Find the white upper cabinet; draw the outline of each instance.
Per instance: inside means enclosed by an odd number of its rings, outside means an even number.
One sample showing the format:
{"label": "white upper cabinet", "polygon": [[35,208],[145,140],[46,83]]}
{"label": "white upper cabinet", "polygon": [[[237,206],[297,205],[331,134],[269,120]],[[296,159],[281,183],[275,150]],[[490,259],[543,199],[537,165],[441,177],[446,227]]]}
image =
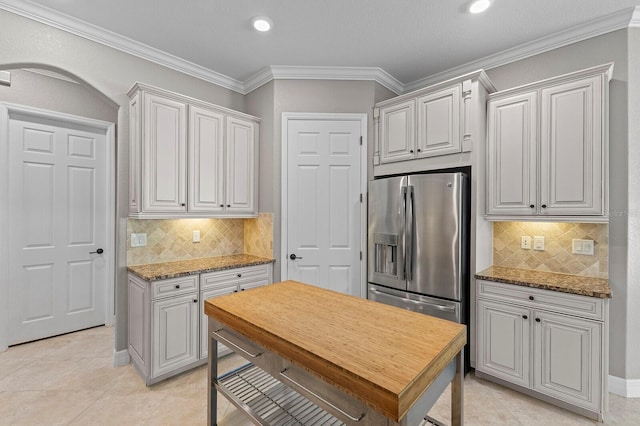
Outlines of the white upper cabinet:
{"label": "white upper cabinet", "polygon": [[422,96],[417,98],[418,130],[416,153],[416,157],[426,157],[456,153],[461,151],[461,142],[460,115],[462,96],[460,83],[446,89]]}
{"label": "white upper cabinet", "polygon": [[383,163],[413,159],[414,155],[416,142],[415,119],[415,100],[412,99],[408,101],[386,107],[380,108],[380,161]]}
{"label": "white upper cabinet", "polygon": [[136,218],[222,217],[251,217],[257,215],[257,167],[259,119],[248,115],[138,83],[130,90],[130,185],[129,216]]}
{"label": "white upper cabinet", "polygon": [[488,117],[489,121],[487,146],[489,154],[487,160],[488,186],[488,214],[521,215],[526,215],[534,213],[537,200],[537,125],[537,92],[527,92],[502,99],[496,99],[489,102],[488,107]]}
{"label": "white upper cabinet", "polygon": [[460,133],[460,116],[462,99],[460,83],[450,87],[387,106],[380,107],[379,111],[380,119],[380,163],[387,163],[461,152]]}
{"label": "white upper cabinet", "polygon": [[143,188],[148,188],[144,193],[142,210],[152,212],[186,212],[186,206],[186,117],[187,105],[183,103],[149,94],[143,97],[143,146]]}
{"label": "white upper cabinet", "polygon": [[189,212],[210,212],[215,213],[224,211],[224,115],[207,109],[191,106],[189,114],[190,131],[189,136]]}
{"label": "white upper cabinet", "polygon": [[226,207],[228,212],[241,213],[252,213],[255,209],[255,184],[255,126],[253,122],[232,117],[227,117],[226,125],[227,131],[226,145],[227,153],[227,172],[226,186],[227,202]]}
{"label": "white upper cabinet", "polygon": [[605,190],[607,184],[606,167],[608,107],[608,85],[613,65],[608,64],[494,94],[489,97],[488,105],[487,180],[487,218],[498,220],[526,216],[531,219],[581,220],[606,221],[607,196]]}
{"label": "white upper cabinet", "polygon": [[487,93],[495,92],[495,88],[484,72],[480,70],[377,103],[374,108],[374,175],[377,176],[468,165],[475,161],[475,156],[484,151],[486,104]]}
{"label": "white upper cabinet", "polygon": [[561,215],[603,214],[603,120],[603,77],[597,76],[541,89],[540,143],[540,214]]}

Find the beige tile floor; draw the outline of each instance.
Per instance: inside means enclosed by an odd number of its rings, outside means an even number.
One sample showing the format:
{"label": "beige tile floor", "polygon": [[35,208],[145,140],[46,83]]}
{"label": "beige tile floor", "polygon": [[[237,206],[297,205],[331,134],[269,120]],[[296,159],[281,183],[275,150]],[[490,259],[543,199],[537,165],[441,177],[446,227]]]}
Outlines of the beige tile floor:
{"label": "beige tile floor", "polygon": [[[14,347],[0,354],[0,425],[204,425],[206,421],[206,365],[162,382],[151,387],[146,387],[131,365],[113,368],[113,328],[100,327]],[[477,378],[470,374],[465,378],[465,425],[590,425],[595,423],[582,417]],[[627,399],[611,395],[610,410],[605,425],[640,425],[640,399]],[[219,397],[218,413],[220,426],[249,426],[247,419],[223,398]],[[449,396],[447,391],[429,414],[448,424]],[[237,364],[239,360],[228,357],[223,361],[229,365]]]}

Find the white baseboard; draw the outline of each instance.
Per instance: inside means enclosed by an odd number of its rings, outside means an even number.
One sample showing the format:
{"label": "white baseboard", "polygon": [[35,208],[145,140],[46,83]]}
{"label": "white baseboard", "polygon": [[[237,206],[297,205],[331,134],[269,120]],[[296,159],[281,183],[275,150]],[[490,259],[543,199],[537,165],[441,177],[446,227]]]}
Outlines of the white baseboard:
{"label": "white baseboard", "polygon": [[127,365],[130,363],[130,357],[128,351],[129,350],[124,349],[126,350],[116,351],[114,348],[114,367],[119,367]]}
{"label": "white baseboard", "polygon": [[610,375],[608,383],[609,387],[609,392],[618,395],[622,396],[626,398],[640,398],[640,380],[629,379],[625,379]]}

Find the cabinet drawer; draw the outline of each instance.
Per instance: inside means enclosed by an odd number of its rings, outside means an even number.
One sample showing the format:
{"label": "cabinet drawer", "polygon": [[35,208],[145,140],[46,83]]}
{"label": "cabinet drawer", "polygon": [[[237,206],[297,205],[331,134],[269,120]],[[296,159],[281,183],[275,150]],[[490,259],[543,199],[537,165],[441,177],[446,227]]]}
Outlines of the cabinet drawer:
{"label": "cabinet drawer", "polygon": [[192,276],[188,276],[163,280],[155,281],[151,283],[152,291],[152,299],[162,298],[197,291],[198,287],[198,278],[197,274]]}
{"label": "cabinet drawer", "polygon": [[230,283],[238,283],[238,280],[245,280],[252,281],[265,279],[268,280],[268,264],[259,265],[225,270],[201,274],[201,290],[222,285],[227,285]]}
{"label": "cabinet drawer", "polygon": [[514,303],[537,309],[543,309],[580,317],[598,320],[604,320],[603,300],[598,298],[584,296],[509,284],[481,280],[477,280],[477,297]]}

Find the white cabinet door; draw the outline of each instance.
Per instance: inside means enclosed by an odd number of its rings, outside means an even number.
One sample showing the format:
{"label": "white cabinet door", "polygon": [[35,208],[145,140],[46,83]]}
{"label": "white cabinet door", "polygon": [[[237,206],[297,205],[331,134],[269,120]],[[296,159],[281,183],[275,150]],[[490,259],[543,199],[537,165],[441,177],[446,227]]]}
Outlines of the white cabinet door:
{"label": "white cabinet door", "polygon": [[198,330],[199,312],[198,293],[161,300],[153,302],[153,359],[151,377],[155,377],[175,370],[198,360]]}
{"label": "white cabinet door", "polygon": [[537,151],[537,94],[536,91],[489,101],[488,106],[487,206],[487,214],[518,215],[532,215],[537,213],[537,169],[536,165]]}
{"label": "white cabinet door", "polygon": [[482,300],[477,300],[477,317],[478,321],[477,328],[478,350],[476,364],[477,370],[522,386],[528,387],[530,382],[529,352],[530,348],[530,310],[517,306],[500,304]]}
{"label": "white cabinet door", "polygon": [[149,212],[186,212],[186,104],[146,93],[145,92],[143,110],[143,186],[145,194],[143,201],[143,210]]}
{"label": "white cabinet door", "polygon": [[224,131],[224,118],[223,114],[190,105],[189,113],[188,163],[189,167],[189,178],[188,182],[189,194],[188,208],[190,212],[205,212],[218,213],[224,210]]}
{"label": "white cabinet door", "polygon": [[539,392],[576,405],[596,411],[600,409],[602,366],[601,348],[602,342],[602,324],[597,322],[568,316],[539,311],[535,311],[534,352],[534,372],[533,389]]}
{"label": "white cabinet door", "polygon": [[415,99],[391,106],[380,108],[380,159],[381,163],[386,163],[411,159],[415,158],[414,150],[416,145],[415,124]]}
{"label": "white cabinet door", "polygon": [[226,155],[227,159],[226,208],[227,213],[254,213],[256,208],[255,202],[255,148],[255,131],[256,123],[232,117],[226,117]]}
{"label": "white cabinet door", "polygon": [[[202,359],[208,357],[208,317],[204,311],[204,304],[205,300],[237,292],[238,290],[238,285],[234,283],[230,284],[223,284],[218,287],[205,290],[200,292],[201,295],[200,300],[200,351],[199,358]],[[222,356],[230,352],[223,344],[218,343],[218,356]]]}
{"label": "white cabinet door", "polygon": [[461,84],[417,98],[418,116],[417,157],[428,157],[461,152],[460,133]]}
{"label": "white cabinet door", "polygon": [[541,215],[599,215],[603,213],[602,132],[602,78],[598,76],[542,89],[541,93],[540,176]]}

